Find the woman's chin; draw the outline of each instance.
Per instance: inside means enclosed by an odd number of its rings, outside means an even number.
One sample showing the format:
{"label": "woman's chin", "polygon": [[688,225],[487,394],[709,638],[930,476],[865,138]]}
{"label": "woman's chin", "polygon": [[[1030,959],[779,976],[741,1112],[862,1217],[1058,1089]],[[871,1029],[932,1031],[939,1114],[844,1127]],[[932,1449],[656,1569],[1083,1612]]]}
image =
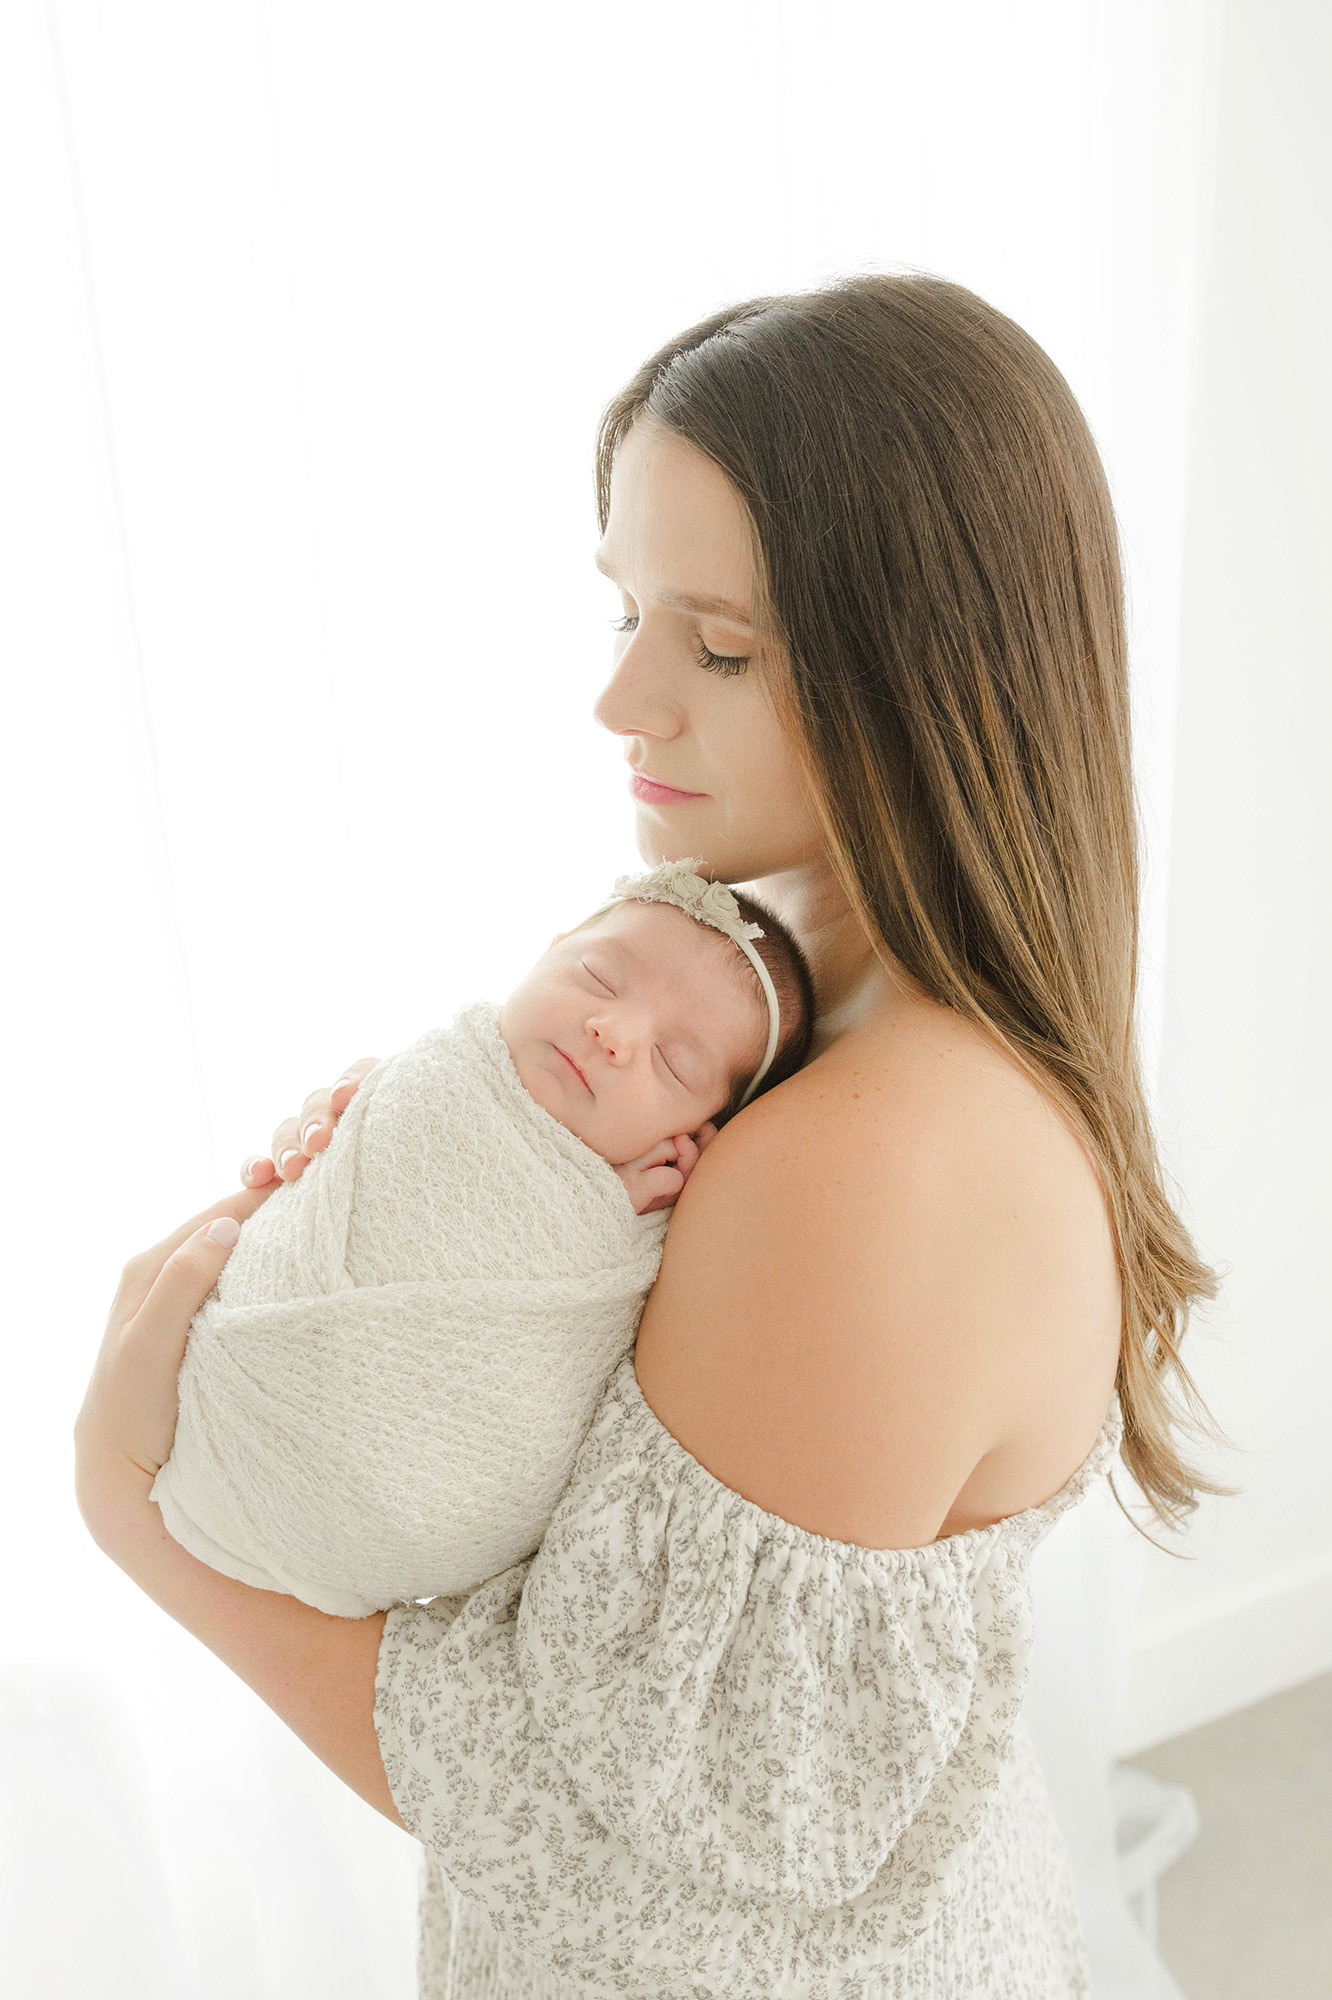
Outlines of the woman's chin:
{"label": "woman's chin", "polygon": [[741,883],[756,879],[759,874],[770,871],[754,866],[755,856],[751,849],[738,849],[701,828],[690,834],[652,815],[640,813],[635,830],[637,851],[648,868],[690,857],[698,861],[700,871],[705,877],[729,883]]}
{"label": "woman's chin", "polygon": [[682,829],[677,816],[670,813],[660,814],[650,807],[640,805],[637,810],[635,824],[635,843],[641,859],[650,868],[689,857],[703,857],[705,872],[714,875],[717,871],[708,866],[709,842],[704,829],[697,829],[691,834]]}

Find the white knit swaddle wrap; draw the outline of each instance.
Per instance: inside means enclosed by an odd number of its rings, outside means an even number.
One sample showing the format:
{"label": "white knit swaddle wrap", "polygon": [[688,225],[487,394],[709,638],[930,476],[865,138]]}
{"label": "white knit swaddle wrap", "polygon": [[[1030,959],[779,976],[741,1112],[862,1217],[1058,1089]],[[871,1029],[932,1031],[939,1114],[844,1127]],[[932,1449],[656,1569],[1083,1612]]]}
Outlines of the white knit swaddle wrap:
{"label": "white knit swaddle wrap", "polygon": [[180,1413],[172,1452],[151,1489],[169,1531],[187,1550],[223,1573],[344,1616],[363,1617],[392,1603],[467,1590],[533,1552],[541,1539],[609,1373],[633,1343],[646,1294],[655,1277],[670,1211],[639,1217],[614,1170],[530,1097],[498,1032],[498,1007],[480,1000],[373,1072],[360,1087],[327,1149],[248,1218],[214,1291],[194,1319],[179,1379]]}

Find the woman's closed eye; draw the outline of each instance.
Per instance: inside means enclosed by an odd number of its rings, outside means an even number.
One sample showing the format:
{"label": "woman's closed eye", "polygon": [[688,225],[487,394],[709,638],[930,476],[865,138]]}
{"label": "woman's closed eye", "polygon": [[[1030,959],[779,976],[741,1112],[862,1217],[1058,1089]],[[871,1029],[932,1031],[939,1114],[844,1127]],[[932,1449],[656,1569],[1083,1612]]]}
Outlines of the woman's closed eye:
{"label": "woman's closed eye", "polygon": [[[699,665],[706,670],[728,676],[743,672],[749,663],[749,656],[737,656],[714,653],[699,636],[697,643],[698,649],[695,655]],[[628,633],[636,629],[639,622],[637,615],[626,614],[620,618],[611,621],[614,630],[621,633]]]}
{"label": "woman's closed eye", "polygon": [[717,654],[712,651],[699,639],[698,663],[707,670],[725,675],[741,674],[748,665],[748,656],[736,656]]}

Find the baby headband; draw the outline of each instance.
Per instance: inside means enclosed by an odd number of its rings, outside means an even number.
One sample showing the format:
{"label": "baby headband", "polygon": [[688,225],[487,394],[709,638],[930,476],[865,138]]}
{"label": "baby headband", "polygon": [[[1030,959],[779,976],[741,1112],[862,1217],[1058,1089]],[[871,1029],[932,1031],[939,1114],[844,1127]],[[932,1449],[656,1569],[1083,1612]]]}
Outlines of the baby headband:
{"label": "baby headband", "polygon": [[727,935],[749,958],[759,977],[768,1003],[769,1027],[765,1054],[736,1109],[744,1108],[772,1064],[779,1035],[779,1005],[769,970],[749,940],[766,935],[759,924],[745,922],[734,894],[726,884],[704,878],[696,872],[699,856],[664,862],[642,876],[617,877],[612,895],[594,915],[622,900],[652,901],[672,904]]}

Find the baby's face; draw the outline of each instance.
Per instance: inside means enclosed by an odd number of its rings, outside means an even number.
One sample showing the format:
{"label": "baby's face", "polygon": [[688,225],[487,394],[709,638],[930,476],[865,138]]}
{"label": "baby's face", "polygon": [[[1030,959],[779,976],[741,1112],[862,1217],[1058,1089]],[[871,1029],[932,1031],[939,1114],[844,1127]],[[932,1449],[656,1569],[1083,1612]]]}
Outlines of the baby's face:
{"label": "baby's face", "polygon": [[664,1138],[694,1131],[724,1106],[737,1076],[756,1070],[766,1043],[766,1014],[761,995],[750,989],[739,951],[724,935],[671,905],[620,902],[590,925],[559,938],[500,1009],[499,1028],[523,1085],[539,1104],[614,1166],[637,1159]]}

